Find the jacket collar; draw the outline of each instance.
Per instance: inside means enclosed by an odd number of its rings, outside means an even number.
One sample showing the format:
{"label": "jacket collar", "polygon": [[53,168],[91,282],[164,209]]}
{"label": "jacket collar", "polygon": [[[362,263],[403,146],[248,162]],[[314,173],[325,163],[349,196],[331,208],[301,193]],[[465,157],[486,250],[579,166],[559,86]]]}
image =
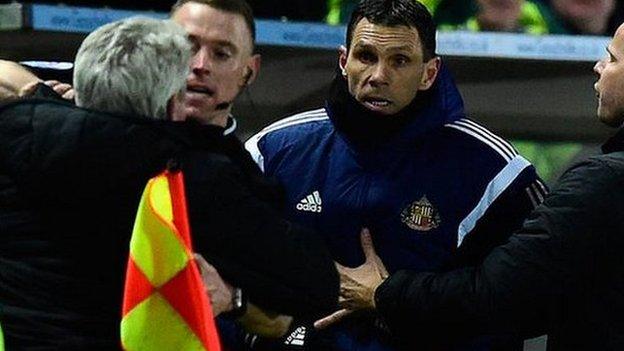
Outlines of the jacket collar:
{"label": "jacket collar", "polygon": [[430,90],[419,94],[413,102],[394,116],[382,116],[370,111],[361,105],[348,91],[346,80],[337,73],[330,89],[330,95],[326,103],[328,114],[336,130],[350,142],[356,146],[367,148],[383,145],[397,145],[412,144],[418,141],[447,124],[465,117],[463,100],[448,70],[443,64],[434,84]]}
{"label": "jacket collar", "polygon": [[228,118],[227,123],[225,129],[224,127],[223,135],[226,136],[235,132],[237,128],[237,122],[235,118],[231,115],[229,115]]}
{"label": "jacket collar", "polygon": [[604,154],[620,151],[624,151],[624,127],[621,127],[616,134],[607,140],[602,146],[602,150]]}

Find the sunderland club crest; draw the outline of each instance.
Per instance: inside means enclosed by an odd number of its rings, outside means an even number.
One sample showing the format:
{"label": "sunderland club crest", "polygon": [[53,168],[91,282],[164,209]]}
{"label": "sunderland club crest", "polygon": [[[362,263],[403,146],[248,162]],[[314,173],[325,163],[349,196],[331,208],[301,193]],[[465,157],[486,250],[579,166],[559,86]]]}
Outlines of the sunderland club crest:
{"label": "sunderland club crest", "polygon": [[424,196],[419,200],[414,202],[404,209],[401,214],[401,221],[411,229],[421,231],[427,231],[436,228],[440,225],[441,221],[438,211],[433,206],[426,196]]}

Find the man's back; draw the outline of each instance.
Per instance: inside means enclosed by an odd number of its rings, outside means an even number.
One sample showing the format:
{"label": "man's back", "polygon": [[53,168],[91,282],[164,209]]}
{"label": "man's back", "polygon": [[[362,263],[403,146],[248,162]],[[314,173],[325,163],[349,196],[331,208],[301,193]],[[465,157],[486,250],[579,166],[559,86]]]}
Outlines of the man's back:
{"label": "man's back", "polygon": [[[2,271],[5,277],[0,285],[2,322],[8,348],[86,349],[118,349],[121,302],[130,235],[140,197],[147,180],[164,170],[171,159],[178,159],[186,175],[190,217],[195,249],[207,258],[233,283],[245,289],[249,297],[260,306],[291,314],[315,314],[332,308],[336,304],[337,278],[333,264],[321,242],[301,228],[281,219],[272,207],[278,198],[268,184],[258,188],[259,170],[254,174],[235,154],[237,149],[224,145],[223,128],[210,135],[199,131],[198,125],[133,118],[80,109],[62,102],[46,100],[30,100],[7,105],[0,109],[0,159],[2,163],[2,193],[7,195],[1,209],[3,232]],[[211,172],[202,172],[201,167],[208,167]]]}
{"label": "man's back", "polygon": [[[128,245],[136,208],[145,182],[163,167],[176,149],[158,142],[158,133],[120,123],[116,125],[113,117],[106,124],[93,113],[88,113],[65,104],[40,100],[9,105],[2,109],[0,151],[4,179],[8,180],[3,191],[13,195],[2,204],[3,246],[2,313],[3,327],[9,348],[47,347],[61,349],[108,349],[118,347],[118,326]],[[133,140],[131,145],[119,142]]]}

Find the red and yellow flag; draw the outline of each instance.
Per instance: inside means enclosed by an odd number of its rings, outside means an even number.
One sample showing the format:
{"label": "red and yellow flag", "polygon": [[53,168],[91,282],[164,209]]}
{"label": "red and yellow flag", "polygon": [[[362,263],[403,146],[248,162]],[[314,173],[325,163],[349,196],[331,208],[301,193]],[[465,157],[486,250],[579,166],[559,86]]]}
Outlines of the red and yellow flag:
{"label": "red and yellow flag", "polygon": [[172,172],[166,171],[148,182],[141,199],[130,243],[130,255],[127,269],[121,325],[121,340],[123,349],[127,351],[147,351],[184,350],[221,351],[209,300],[206,295],[198,267],[193,258],[189,225],[187,215],[183,176],[181,172]]}

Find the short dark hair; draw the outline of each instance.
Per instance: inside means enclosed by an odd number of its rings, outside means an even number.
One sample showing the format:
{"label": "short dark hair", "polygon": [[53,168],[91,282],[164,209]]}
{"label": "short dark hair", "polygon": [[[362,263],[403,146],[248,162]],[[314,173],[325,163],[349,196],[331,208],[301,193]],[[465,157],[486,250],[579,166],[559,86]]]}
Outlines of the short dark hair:
{"label": "short dark hair", "polygon": [[255,46],[256,36],[256,30],[252,8],[245,0],[177,0],[175,4],[172,7],[171,13],[173,14],[186,3],[193,2],[200,4],[204,4],[213,8],[242,16],[252,36],[252,45]]}
{"label": "short dark hair", "polygon": [[415,28],[419,34],[423,49],[423,54],[425,61],[435,57],[436,45],[436,25],[431,15],[425,6],[416,0],[361,0],[351,15],[348,25],[346,39],[347,49],[349,50],[351,45],[353,32],[360,21],[365,18],[372,23],[377,25],[392,26],[400,26],[402,25]]}

